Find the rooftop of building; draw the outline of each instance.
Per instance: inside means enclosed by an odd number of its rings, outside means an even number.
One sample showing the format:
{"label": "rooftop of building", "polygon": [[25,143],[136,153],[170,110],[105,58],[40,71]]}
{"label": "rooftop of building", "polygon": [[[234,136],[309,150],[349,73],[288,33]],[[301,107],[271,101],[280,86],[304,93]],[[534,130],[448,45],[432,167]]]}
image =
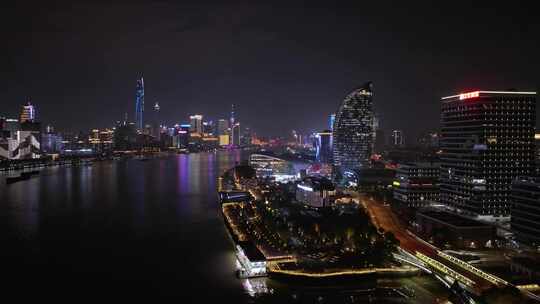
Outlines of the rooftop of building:
{"label": "rooftop of building", "polygon": [[510,262],[517,264],[521,266],[529,269],[535,272],[540,272],[540,262],[538,259],[534,259],[530,257],[521,256],[519,257],[513,257]]}
{"label": "rooftop of building", "polygon": [[335,186],[332,182],[332,181],[327,178],[319,176],[310,176],[305,178],[304,178],[299,185],[301,185],[307,187],[312,189],[310,190],[326,190],[331,191],[335,190]]}
{"label": "rooftop of building", "polygon": [[266,260],[265,256],[262,253],[251,241],[239,241],[238,244],[244,253],[247,258],[252,262],[258,261],[262,261]]}
{"label": "rooftop of building", "polygon": [[440,211],[428,210],[426,211],[419,211],[418,214],[427,217],[431,218],[436,220],[459,228],[470,227],[489,227],[489,225],[483,223],[478,221],[467,218],[445,211]]}
{"label": "rooftop of building", "polygon": [[519,91],[512,89],[508,90],[502,91],[475,91],[462,93],[455,95],[443,97],[442,96],[441,100],[445,100],[459,98],[459,100],[461,100],[480,97],[483,95],[491,96],[496,95],[536,95],[536,92],[532,91]]}

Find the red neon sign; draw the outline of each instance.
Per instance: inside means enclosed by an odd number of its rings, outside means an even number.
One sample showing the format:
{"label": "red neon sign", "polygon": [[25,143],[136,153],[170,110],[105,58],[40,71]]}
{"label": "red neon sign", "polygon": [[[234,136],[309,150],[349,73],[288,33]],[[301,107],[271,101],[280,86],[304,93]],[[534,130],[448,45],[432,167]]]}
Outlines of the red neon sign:
{"label": "red neon sign", "polygon": [[459,98],[460,100],[472,98],[479,97],[479,93],[481,93],[478,91],[474,91],[476,92],[463,93],[459,95]]}

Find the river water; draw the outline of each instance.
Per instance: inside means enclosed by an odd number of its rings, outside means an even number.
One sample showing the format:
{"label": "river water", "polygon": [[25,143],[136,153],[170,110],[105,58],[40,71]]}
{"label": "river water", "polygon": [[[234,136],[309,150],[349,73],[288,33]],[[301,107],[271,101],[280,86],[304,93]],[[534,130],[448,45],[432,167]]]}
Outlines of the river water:
{"label": "river water", "polygon": [[[31,299],[79,302],[86,300],[105,302],[112,300],[126,301],[175,299],[184,302],[205,303],[210,302],[245,303],[299,301],[314,297],[302,297],[303,291],[293,290],[283,284],[265,279],[246,281],[235,278],[235,261],[233,247],[223,223],[216,194],[216,184],[219,174],[244,159],[242,151],[219,151],[221,152],[170,156],[147,161],[127,160],[98,162],[91,166],[45,168],[38,177],[8,185],[0,178],[0,273],[3,278],[0,289],[4,298],[15,297],[20,300]],[[431,279],[414,278],[396,284],[410,285],[429,300],[445,294]],[[255,293],[265,289],[268,294],[261,296]],[[318,292],[310,290],[311,295]]]}

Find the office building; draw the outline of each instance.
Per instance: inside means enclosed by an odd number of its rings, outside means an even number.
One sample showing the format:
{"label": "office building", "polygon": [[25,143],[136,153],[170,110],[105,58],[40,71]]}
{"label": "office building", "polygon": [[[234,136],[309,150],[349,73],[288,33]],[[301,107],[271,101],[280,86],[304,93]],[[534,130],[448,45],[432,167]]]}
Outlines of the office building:
{"label": "office building", "polygon": [[199,135],[200,136],[202,136],[203,132],[203,115],[199,115],[191,115],[190,118],[190,127],[191,125],[190,131],[191,133],[195,133]]}
{"label": "office building", "polygon": [[231,145],[236,147],[240,146],[241,142],[240,143],[241,137],[241,131],[240,124],[241,123],[237,122],[232,125],[231,135],[231,139],[230,143]]}
{"label": "office building", "polygon": [[324,130],[326,131],[320,132],[315,134],[315,141],[316,161],[323,163],[330,163],[332,155],[331,154],[331,140],[332,132],[328,130]]}
{"label": "office building", "polygon": [[323,177],[307,177],[297,184],[296,195],[296,200],[306,205],[311,207],[316,208],[328,207],[332,205],[334,201],[336,192],[335,187],[331,181]]}
{"label": "office building", "polygon": [[158,102],[157,101],[154,105],[152,113],[152,118],[151,133],[149,133],[157,139],[159,139],[161,132],[161,119],[160,114],[161,108]]}
{"label": "office building", "polygon": [[23,105],[21,112],[19,121],[22,123],[30,122],[30,123],[35,121],[36,117],[36,113],[35,108],[30,102],[27,102],[27,104]]}
{"label": "office building", "polygon": [[511,227],[515,237],[518,241],[525,244],[536,248],[540,247],[540,177],[518,177],[512,184],[511,200],[512,204],[511,219]]}
{"label": "office building", "polygon": [[495,228],[487,224],[444,211],[425,210],[416,212],[416,223],[415,227],[418,235],[443,249],[449,246],[453,249],[476,248],[485,248],[495,237]]}
{"label": "office building", "polygon": [[241,146],[250,146],[252,143],[252,133],[250,128],[249,127],[245,127],[242,133],[241,140]]}
{"label": "office building", "polygon": [[510,193],[512,181],[519,176],[530,176],[534,169],[534,144],[536,92],[502,91],[476,91],[442,98],[441,116],[440,153],[441,165],[440,192],[441,202],[458,212],[481,217],[487,220],[506,219],[510,214]]}
{"label": "office building", "polygon": [[335,120],[336,114],[334,113],[329,115],[329,126],[328,126],[330,131],[333,131],[334,127]]}
{"label": "office building", "polygon": [[229,125],[229,121],[225,119],[220,119],[218,120],[217,129],[217,135],[220,136],[224,135],[228,135]]}
{"label": "office building", "polygon": [[393,195],[394,199],[408,207],[423,207],[439,201],[439,190],[438,183],[440,172],[440,163],[418,162],[415,163],[409,163],[399,164],[396,173],[395,181],[393,183]]}
{"label": "office building", "polygon": [[393,130],[392,133],[391,138],[391,142],[394,147],[402,147],[404,144],[403,131],[401,130]]}
{"label": "office building", "polygon": [[57,133],[49,126],[46,128],[46,132],[42,134],[41,143],[41,147],[42,153],[47,154],[59,154],[62,150],[63,145],[62,144],[62,137]]}
{"label": "office building", "polygon": [[374,115],[372,103],[373,94],[372,83],[369,82],[356,89],[345,98],[336,114],[333,133],[333,160],[335,168],[342,172],[356,169],[368,166],[373,150],[374,140]]}
{"label": "office building", "polygon": [[233,147],[235,144],[235,135],[234,131],[235,127],[235,111],[234,104],[231,105],[231,110],[229,123],[230,129],[230,143]]}
{"label": "office building", "polygon": [[191,125],[189,124],[182,124],[180,125],[176,125],[174,131],[172,138],[172,145],[174,148],[181,149],[187,149],[189,145],[190,137],[190,131]]}
{"label": "office building", "polygon": [[207,121],[203,122],[203,132],[204,136],[214,136],[214,131],[215,127],[214,126],[214,122],[212,121]]}
{"label": "office building", "polygon": [[144,88],[144,81],[142,77],[141,78],[137,80],[136,92],[135,101],[135,127],[137,130],[142,132],[144,125],[143,117],[144,111],[144,101],[145,97]]}

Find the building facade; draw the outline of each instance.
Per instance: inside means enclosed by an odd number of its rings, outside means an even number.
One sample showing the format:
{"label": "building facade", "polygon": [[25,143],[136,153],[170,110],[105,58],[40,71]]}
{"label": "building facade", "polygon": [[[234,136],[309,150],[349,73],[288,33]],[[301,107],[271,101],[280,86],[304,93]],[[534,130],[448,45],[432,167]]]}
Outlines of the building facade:
{"label": "building facade", "polygon": [[332,136],[332,132],[328,130],[322,132],[316,133],[315,137],[315,141],[316,159],[318,162],[325,163],[330,163],[332,158],[332,148],[331,144]]}
{"label": "building facade", "polygon": [[336,114],[333,130],[333,160],[336,170],[343,172],[347,170],[353,170],[367,166],[373,151],[374,137],[374,114],[372,104],[373,91],[371,82],[369,82],[356,89],[345,98]]}
{"label": "building facade", "polygon": [[331,181],[325,178],[321,177],[308,177],[297,184],[296,195],[296,200],[302,203],[311,207],[318,208],[327,207],[332,205],[336,193],[335,188]]}
{"label": "building facade", "polygon": [[404,204],[408,207],[418,208],[419,207],[424,207],[439,201],[439,188],[438,183],[440,172],[440,163],[424,163],[418,162],[416,163],[411,163],[399,164],[396,173],[396,178],[393,184],[393,195],[394,199]]}
{"label": "building facade", "polygon": [[513,181],[511,194],[512,204],[511,227],[516,239],[521,242],[530,246],[536,247],[540,246],[540,177],[520,177]]}
{"label": "building facade", "polygon": [[190,124],[191,128],[190,129],[191,133],[196,133],[202,136],[203,132],[203,115],[197,114],[199,115],[191,115],[190,118]]}
{"label": "building facade", "polygon": [[19,121],[22,123],[27,122],[34,122],[36,118],[36,113],[35,108],[29,101],[27,104],[23,106],[21,112]]}
{"label": "building facade", "polygon": [[392,145],[395,147],[402,147],[404,144],[403,130],[393,130],[392,132],[391,139]]}
{"label": "building facade", "polygon": [[136,92],[135,101],[135,126],[137,130],[142,131],[144,126],[143,116],[144,112],[144,100],[145,96],[144,89],[144,81],[142,77],[140,78],[142,79],[137,80]]}
{"label": "building facade", "polygon": [[440,151],[441,166],[440,193],[441,202],[459,212],[491,219],[510,216],[510,190],[512,181],[517,177],[530,175],[534,169],[534,145],[536,92],[500,91],[476,91],[442,98],[441,116]]}

